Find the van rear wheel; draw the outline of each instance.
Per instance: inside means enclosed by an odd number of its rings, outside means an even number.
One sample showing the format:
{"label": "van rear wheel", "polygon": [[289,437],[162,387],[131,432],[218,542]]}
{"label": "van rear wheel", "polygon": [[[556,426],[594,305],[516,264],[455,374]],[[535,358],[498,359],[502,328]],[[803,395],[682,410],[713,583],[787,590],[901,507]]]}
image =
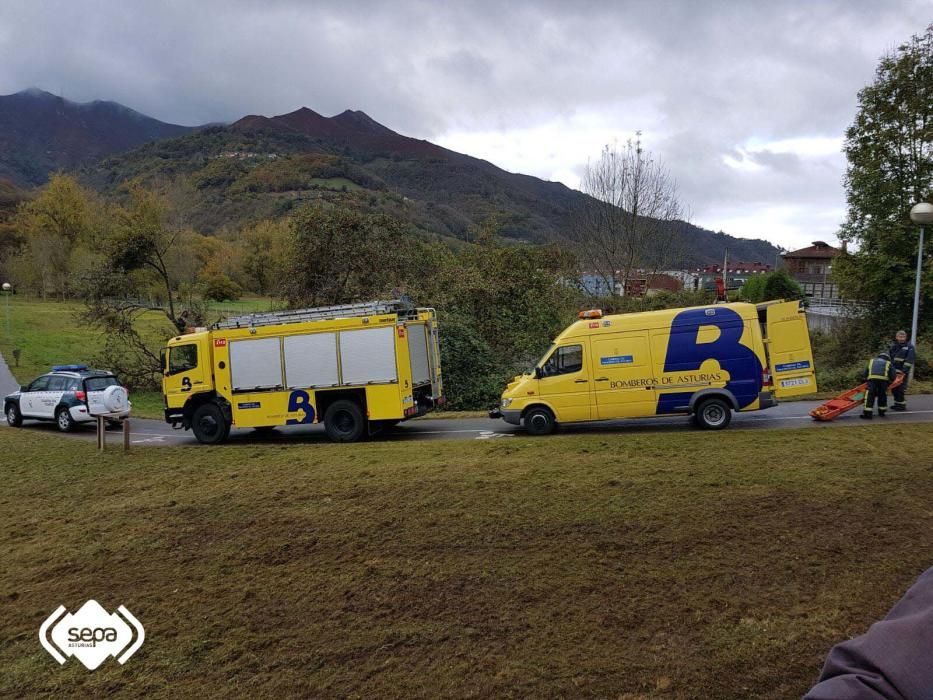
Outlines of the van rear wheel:
{"label": "van rear wheel", "polygon": [[197,407],[194,412],[191,423],[192,430],[197,440],[203,444],[220,444],[228,437],[230,429],[221,409],[216,403],[208,402]]}
{"label": "van rear wheel", "polygon": [[719,398],[710,398],[703,401],[696,407],[695,414],[695,419],[696,423],[700,428],[708,430],[718,430],[726,428],[731,421],[731,408],[727,402]]}
{"label": "van rear wheel", "polygon": [[539,407],[530,409],[524,416],[524,426],[527,432],[531,435],[547,435],[553,432],[556,425],[553,414],[548,409]]}
{"label": "van rear wheel", "polygon": [[348,400],[337,400],[326,409],[324,420],[325,430],[330,440],[334,442],[355,442],[360,440],[364,437],[366,430],[366,423],[361,408],[356,402]]}

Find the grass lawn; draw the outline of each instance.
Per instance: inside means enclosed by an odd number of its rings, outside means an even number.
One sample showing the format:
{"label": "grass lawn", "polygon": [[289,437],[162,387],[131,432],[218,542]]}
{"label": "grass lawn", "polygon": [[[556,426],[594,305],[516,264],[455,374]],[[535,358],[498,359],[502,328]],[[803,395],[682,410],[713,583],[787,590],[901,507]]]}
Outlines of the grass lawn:
{"label": "grass lawn", "polygon": [[[928,425],[891,425],[849,430],[789,430],[605,436],[556,436],[548,439],[152,448],[98,455],[89,443],[34,431],[0,428],[0,450],[17,457],[4,465],[0,510],[0,696],[315,697],[553,696],[718,698],[799,697],[815,680],[829,647],[881,617],[931,561],[933,538],[933,448]],[[61,603],[72,611],[93,597],[109,610],[124,604],[146,627],[146,644],[122,667],[112,659],[91,674],[74,659],[61,668],[37,643],[38,626]]]}
{"label": "grass lawn", "polygon": [[[46,372],[55,364],[84,363],[95,365],[93,358],[103,347],[104,335],[79,324],[76,316],[83,308],[80,303],[48,301],[17,295],[9,299],[9,333],[7,327],[7,298],[0,299],[0,351],[18,381],[25,383]],[[163,401],[160,392],[132,391],[133,415],[145,418],[162,418]],[[238,301],[213,304],[211,308],[214,313],[234,314],[268,310],[271,302],[264,298],[245,298]],[[155,347],[173,331],[164,315],[156,310],[145,315],[145,325]],[[19,348],[21,352],[19,366],[14,362],[13,348]]]}

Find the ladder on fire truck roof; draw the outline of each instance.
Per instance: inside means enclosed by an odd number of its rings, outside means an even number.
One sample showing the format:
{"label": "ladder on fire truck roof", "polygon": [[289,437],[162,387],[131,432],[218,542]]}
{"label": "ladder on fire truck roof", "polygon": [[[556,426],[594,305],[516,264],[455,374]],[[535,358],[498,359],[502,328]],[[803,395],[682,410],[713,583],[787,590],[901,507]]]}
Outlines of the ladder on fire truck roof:
{"label": "ladder on fire truck roof", "polygon": [[222,320],[212,325],[211,330],[218,330],[256,327],[333,319],[361,317],[384,314],[396,314],[401,318],[413,318],[418,311],[410,301],[402,299],[395,299],[293,310],[254,313]]}

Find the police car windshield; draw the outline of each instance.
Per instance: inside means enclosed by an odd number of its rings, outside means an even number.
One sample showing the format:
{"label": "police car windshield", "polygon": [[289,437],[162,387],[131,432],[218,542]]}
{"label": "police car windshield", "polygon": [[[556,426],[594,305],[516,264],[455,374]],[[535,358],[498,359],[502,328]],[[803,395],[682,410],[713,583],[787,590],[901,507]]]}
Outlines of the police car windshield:
{"label": "police car windshield", "polygon": [[107,388],[107,387],[117,385],[118,383],[117,379],[112,376],[106,376],[102,377],[89,377],[84,380],[88,391],[101,391]]}

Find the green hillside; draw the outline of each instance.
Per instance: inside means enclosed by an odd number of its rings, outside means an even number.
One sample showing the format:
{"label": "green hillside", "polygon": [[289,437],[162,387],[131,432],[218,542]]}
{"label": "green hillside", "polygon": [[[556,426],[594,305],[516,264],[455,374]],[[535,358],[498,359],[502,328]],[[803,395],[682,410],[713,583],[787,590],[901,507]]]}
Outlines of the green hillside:
{"label": "green hillside", "polygon": [[[357,122],[347,126],[321,116],[303,111],[274,118],[248,117],[229,127],[210,127],[180,138],[156,142],[107,159],[81,173],[86,182],[102,192],[119,195],[126,182],[136,181],[172,194],[186,212],[191,226],[208,234],[286,215],[299,205],[311,201],[323,201],[369,213],[384,213],[411,223],[424,232],[454,239],[467,239],[470,228],[493,215],[498,218],[500,236],[536,244],[560,240],[574,210],[587,196],[560,184],[505,171],[485,161],[444,149],[428,142],[405,137],[375,124],[381,131],[359,131]],[[767,241],[740,239],[686,224],[681,265],[702,264],[721,260],[726,247],[733,259],[772,262],[779,251]]]}

